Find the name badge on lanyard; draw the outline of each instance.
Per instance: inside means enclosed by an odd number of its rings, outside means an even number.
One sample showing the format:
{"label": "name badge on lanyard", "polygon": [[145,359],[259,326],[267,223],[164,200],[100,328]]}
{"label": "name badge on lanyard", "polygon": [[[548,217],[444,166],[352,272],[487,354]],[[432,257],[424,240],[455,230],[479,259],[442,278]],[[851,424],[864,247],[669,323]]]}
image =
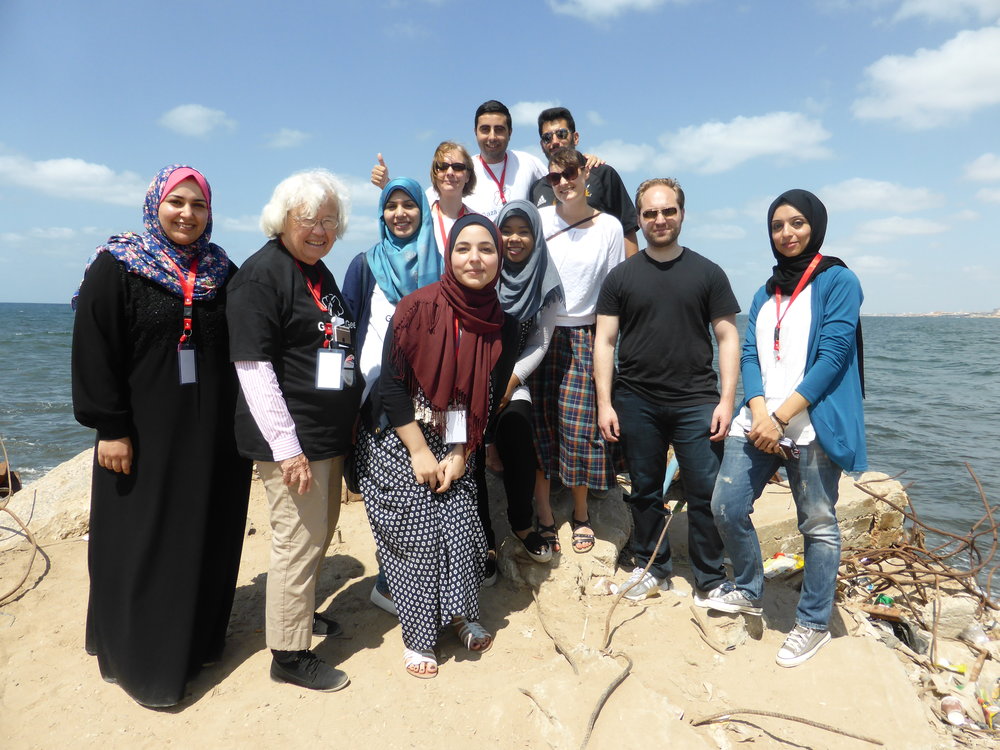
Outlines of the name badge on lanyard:
{"label": "name badge on lanyard", "polygon": [[[315,377],[315,387],[319,390],[341,390],[352,385],[354,381],[354,356],[349,354],[350,339],[350,329],[341,315],[334,315],[332,307],[322,303],[322,278],[315,285],[306,275],[300,264],[296,263],[302,271],[306,285],[318,309],[330,317],[319,324],[324,336],[323,347],[317,350]],[[339,301],[333,298],[337,304],[339,310]]]}
{"label": "name badge on lanyard", "polygon": [[445,442],[451,444],[463,444],[467,442],[467,414],[466,410],[450,409],[446,413],[446,423]]}
{"label": "name badge on lanyard", "polygon": [[191,340],[193,335],[193,295],[197,271],[198,259],[194,257],[186,276],[170,256],[166,256],[177,273],[183,296],[183,329],[177,345],[179,385],[197,384],[196,350]]}

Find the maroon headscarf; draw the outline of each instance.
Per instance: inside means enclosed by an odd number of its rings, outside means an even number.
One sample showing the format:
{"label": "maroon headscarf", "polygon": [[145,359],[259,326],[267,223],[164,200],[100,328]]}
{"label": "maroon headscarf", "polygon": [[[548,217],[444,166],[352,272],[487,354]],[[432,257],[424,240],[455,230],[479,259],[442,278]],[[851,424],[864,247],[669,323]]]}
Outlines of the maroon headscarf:
{"label": "maroon headscarf", "polygon": [[[422,389],[434,411],[444,413],[453,403],[467,407],[467,450],[472,452],[482,440],[489,416],[489,393],[491,372],[501,353],[501,332],[504,316],[496,290],[500,278],[499,264],[495,278],[482,289],[475,290],[462,285],[453,274],[451,255],[463,229],[474,224],[488,229],[497,249],[498,263],[502,263],[502,243],[498,230],[488,218],[478,214],[466,214],[455,222],[450,235],[444,273],[440,280],[405,296],[397,305],[393,318],[393,355],[398,371],[413,373],[406,384],[411,396],[416,394],[417,385]],[[460,342],[456,350],[455,320],[461,329]]]}

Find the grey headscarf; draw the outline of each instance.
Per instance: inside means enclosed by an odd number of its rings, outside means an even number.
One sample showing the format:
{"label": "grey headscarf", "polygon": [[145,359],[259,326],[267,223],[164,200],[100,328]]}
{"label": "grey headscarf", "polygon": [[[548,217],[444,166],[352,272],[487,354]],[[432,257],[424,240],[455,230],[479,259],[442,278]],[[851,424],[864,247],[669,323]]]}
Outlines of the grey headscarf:
{"label": "grey headscarf", "polygon": [[521,322],[533,318],[541,308],[553,298],[562,299],[563,293],[558,273],[549,256],[538,210],[529,201],[518,199],[507,202],[500,212],[496,222],[498,228],[512,215],[522,216],[532,228],[534,239],[534,247],[530,257],[517,264],[506,260],[502,265],[499,298],[504,311]]}

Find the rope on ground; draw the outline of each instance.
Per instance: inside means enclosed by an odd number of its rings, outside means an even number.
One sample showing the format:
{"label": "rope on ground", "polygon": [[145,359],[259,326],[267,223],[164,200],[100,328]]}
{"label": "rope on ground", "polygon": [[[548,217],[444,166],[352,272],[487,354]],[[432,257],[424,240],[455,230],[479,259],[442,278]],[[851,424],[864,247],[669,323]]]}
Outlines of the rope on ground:
{"label": "rope on ground", "polygon": [[[14,587],[0,596],[0,606],[19,591],[28,578],[35,558],[39,550],[39,546],[33,534],[17,515],[8,506],[12,492],[0,500],[0,508],[12,517],[22,529],[32,546],[31,553],[28,564],[22,577]],[[5,463],[10,466],[4,442],[0,437],[0,447],[2,451]],[[8,467],[8,478],[10,470]]]}
{"label": "rope on ground", "polygon": [[877,739],[845,730],[813,720],[784,713],[751,709],[732,709],[691,721],[692,726],[699,726],[730,718],[734,715],[739,714],[753,715],[786,720],[797,722],[827,731],[880,746],[884,746],[883,742]]}
{"label": "rope on ground", "polygon": [[612,616],[618,604],[625,594],[641,581],[650,568],[658,553],[665,537],[669,526],[676,512],[680,510],[687,501],[682,498],[676,505],[674,509],[668,516],[665,522],[650,558],[643,570],[643,575],[626,587],[620,590],[611,605],[606,617],[602,650],[606,653],[610,645],[611,638],[610,625]]}
{"label": "rope on ground", "polygon": [[631,658],[626,654],[622,652],[614,652],[612,653],[601,651],[612,658],[621,658],[625,659],[627,663],[623,670],[614,678],[600,695],[596,704],[590,715],[585,732],[580,745],[580,750],[585,750],[589,742],[598,717],[605,704],[613,692],[625,679],[631,672],[633,665]]}

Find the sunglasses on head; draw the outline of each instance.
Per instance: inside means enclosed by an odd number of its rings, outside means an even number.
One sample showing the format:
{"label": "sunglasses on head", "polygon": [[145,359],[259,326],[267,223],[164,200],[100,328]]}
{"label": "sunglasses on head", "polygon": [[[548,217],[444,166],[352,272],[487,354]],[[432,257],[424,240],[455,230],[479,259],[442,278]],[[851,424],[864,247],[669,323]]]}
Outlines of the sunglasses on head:
{"label": "sunglasses on head", "polygon": [[560,140],[564,140],[568,138],[571,131],[566,128],[560,128],[554,131],[547,132],[541,135],[541,140],[545,143],[550,143],[555,138],[559,138]]}
{"label": "sunglasses on head", "polygon": [[453,169],[456,173],[460,173],[466,171],[468,167],[464,162],[435,162],[434,168],[438,172],[446,172],[449,168]]}
{"label": "sunglasses on head", "polygon": [[547,173],[546,178],[547,182],[553,187],[557,186],[562,178],[565,178],[567,182],[572,182],[578,178],[580,171],[580,167],[573,165],[561,171],[551,171]]}

